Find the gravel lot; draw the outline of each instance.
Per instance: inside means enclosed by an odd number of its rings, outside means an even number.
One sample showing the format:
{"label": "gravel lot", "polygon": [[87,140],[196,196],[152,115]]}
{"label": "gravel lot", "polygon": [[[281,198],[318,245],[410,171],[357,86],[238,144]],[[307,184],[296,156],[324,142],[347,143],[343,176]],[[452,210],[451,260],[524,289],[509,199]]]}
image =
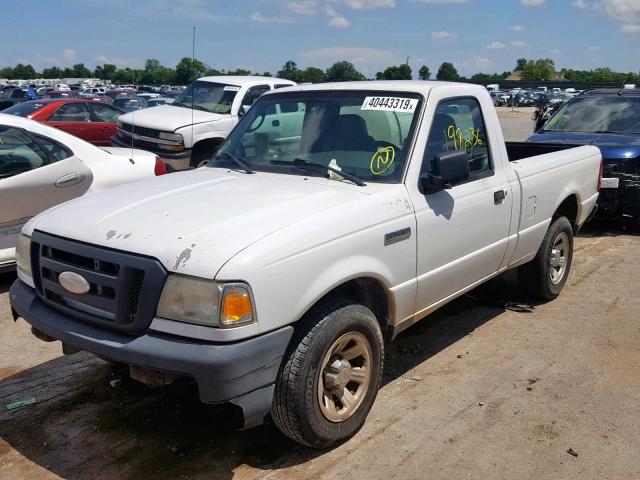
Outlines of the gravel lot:
{"label": "gravel lot", "polygon": [[[124,373],[85,353],[62,357],[59,343],[46,344],[32,337],[25,321],[12,322],[6,293],[15,276],[0,275],[0,479],[78,479],[191,478],[284,479],[337,478],[388,479],[458,478],[619,479],[640,478],[640,322],[640,298],[637,293],[640,267],[640,237],[604,225],[589,227],[577,237],[573,269],[568,283],[559,300],[535,306],[533,313],[519,313],[504,309],[505,301],[523,301],[512,274],[505,276],[455,302],[403,333],[388,349],[383,388],[363,430],[354,439],[333,450],[319,453],[299,446],[284,438],[271,424],[244,433],[233,430],[234,419],[229,411],[199,404],[192,384],[186,382],[152,390],[125,379]],[[524,140],[531,130],[530,113],[500,109],[509,140]],[[34,397],[38,403],[10,411],[5,404]],[[579,456],[566,453],[571,447]]]}

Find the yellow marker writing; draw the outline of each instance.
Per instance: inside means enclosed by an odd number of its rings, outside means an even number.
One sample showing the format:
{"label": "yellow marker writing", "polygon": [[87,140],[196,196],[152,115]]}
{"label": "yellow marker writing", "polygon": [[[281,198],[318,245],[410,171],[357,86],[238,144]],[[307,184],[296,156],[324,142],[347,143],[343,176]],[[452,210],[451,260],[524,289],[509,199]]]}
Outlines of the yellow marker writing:
{"label": "yellow marker writing", "polygon": [[385,147],[379,147],[372,157],[370,163],[370,170],[373,175],[381,175],[386,171],[393,165],[395,158],[395,148],[392,146]]}

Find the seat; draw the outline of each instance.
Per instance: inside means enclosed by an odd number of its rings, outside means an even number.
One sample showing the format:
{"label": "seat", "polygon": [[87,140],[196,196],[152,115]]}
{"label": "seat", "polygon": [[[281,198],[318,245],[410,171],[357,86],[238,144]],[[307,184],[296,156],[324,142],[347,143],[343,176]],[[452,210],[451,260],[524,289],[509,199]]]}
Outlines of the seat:
{"label": "seat", "polygon": [[369,135],[364,119],[358,115],[352,114],[346,114],[337,117],[328,135],[321,136],[319,148],[314,148],[315,151],[368,151],[375,152],[377,148],[374,138]]}

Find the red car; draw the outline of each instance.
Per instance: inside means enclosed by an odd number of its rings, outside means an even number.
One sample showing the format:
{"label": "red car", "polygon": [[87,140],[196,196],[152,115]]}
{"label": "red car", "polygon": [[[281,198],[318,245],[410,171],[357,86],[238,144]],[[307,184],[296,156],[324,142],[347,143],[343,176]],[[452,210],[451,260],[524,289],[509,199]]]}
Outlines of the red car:
{"label": "red car", "polygon": [[111,146],[111,137],[116,134],[116,119],[121,115],[123,111],[104,102],[86,99],[66,99],[49,99],[37,100],[21,103],[2,111],[3,113],[26,117],[62,130],[74,135],[97,146]]}

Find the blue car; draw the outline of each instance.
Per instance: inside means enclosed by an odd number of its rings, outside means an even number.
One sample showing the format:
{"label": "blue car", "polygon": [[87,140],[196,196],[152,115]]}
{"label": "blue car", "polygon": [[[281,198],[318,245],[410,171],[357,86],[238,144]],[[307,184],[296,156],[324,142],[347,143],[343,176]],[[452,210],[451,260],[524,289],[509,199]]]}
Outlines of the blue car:
{"label": "blue car", "polygon": [[539,130],[526,141],[530,142],[572,145],[594,145],[600,148],[604,162],[604,176],[598,204],[598,216],[610,218],[621,218],[627,226],[635,230],[640,230],[640,89],[597,89],[576,96],[555,112]]}

